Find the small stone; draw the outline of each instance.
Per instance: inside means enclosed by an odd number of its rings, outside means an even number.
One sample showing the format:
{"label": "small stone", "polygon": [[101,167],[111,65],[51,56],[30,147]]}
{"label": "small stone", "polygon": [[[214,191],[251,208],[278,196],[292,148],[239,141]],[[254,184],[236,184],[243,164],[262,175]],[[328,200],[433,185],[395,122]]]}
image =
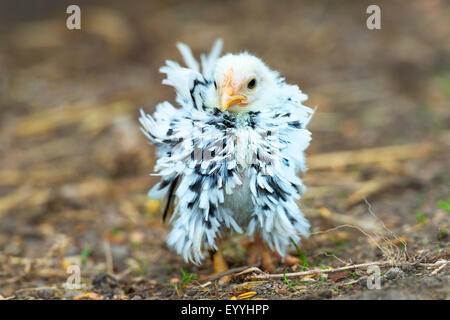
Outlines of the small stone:
{"label": "small stone", "polygon": [[108,293],[112,294],[114,292],[114,288],[116,288],[118,284],[116,279],[114,277],[107,273],[102,272],[98,274],[93,278],[92,283],[93,288],[100,290],[103,293]]}
{"label": "small stone", "polygon": [[384,274],[384,278],[388,280],[393,280],[400,277],[400,278],[405,276],[404,272],[401,269],[397,267],[394,267],[390,269]]}
{"label": "small stone", "polygon": [[194,296],[197,292],[197,290],[193,288],[190,288],[186,290],[185,294],[188,296]]}
{"label": "small stone", "polygon": [[162,296],[167,297],[169,297],[173,295],[174,293],[174,291],[170,289],[162,293]]}
{"label": "small stone", "polygon": [[266,283],[268,284],[264,284],[263,286],[268,289],[275,289],[276,285],[273,283]]}
{"label": "small stone", "polygon": [[268,291],[263,287],[254,287],[256,288],[251,288],[252,291],[256,291],[258,295],[262,295],[266,293]]}
{"label": "small stone", "polygon": [[328,299],[332,297],[332,291],[330,290],[321,290],[318,294],[318,296],[324,298]]}
{"label": "small stone", "polygon": [[55,290],[50,288],[46,288],[44,289],[38,289],[37,292],[37,297],[43,299],[47,299],[55,297]]}
{"label": "small stone", "polygon": [[77,296],[85,294],[85,292],[79,291],[77,291],[67,290],[63,297],[61,298],[66,299],[72,299]]}

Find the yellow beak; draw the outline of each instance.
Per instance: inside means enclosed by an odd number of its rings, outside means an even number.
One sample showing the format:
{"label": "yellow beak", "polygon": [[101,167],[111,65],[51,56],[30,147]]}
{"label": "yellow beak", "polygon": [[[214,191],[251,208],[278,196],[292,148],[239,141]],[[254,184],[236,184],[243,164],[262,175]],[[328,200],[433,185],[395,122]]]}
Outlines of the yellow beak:
{"label": "yellow beak", "polygon": [[220,106],[222,110],[222,111],[226,111],[230,106],[235,105],[247,99],[245,96],[241,95],[235,95],[234,93],[234,89],[231,84],[231,74],[232,73],[228,72],[227,77],[227,81],[224,87],[222,88],[220,96]]}

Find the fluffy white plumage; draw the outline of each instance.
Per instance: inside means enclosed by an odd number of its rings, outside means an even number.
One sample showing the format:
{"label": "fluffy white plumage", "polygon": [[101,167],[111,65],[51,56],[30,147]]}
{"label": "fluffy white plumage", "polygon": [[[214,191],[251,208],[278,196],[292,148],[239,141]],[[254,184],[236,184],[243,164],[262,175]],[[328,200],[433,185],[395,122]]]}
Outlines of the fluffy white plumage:
{"label": "fluffy white plumage", "polygon": [[259,59],[247,53],[229,54],[219,58],[223,41],[217,40],[209,55],[201,55],[202,72],[189,47],[184,44],[177,44],[187,68],[182,67],[175,62],[169,61],[159,70],[167,76],[163,83],[174,87],[176,91],[176,101],[181,107],[176,109],[168,102],[159,103],[153,116],[147,115],[141,110],[140,122],[142,131],[158,149],[158,158],[155,170],[162,180],[149,191],[150,198],[167,198],[166,215],[170,202],[175,201],[174,212],[170,220],[173,226],[166,242],[188,261],[199,264],[209,249],[217,249],[217,239],[230,232],[246,233],[252,238],[257,232],[270,248],[285,256],[291,238],[297,243],[301,236],[308,237],[309,224],[299,209],[296,202],[305,189],[297,173],[306,170],[304,152],[312,137],[306,127],[313,114],[313,110],[301,104],[308,98],[296,86],[287,84],[276,72],[272,71]]}

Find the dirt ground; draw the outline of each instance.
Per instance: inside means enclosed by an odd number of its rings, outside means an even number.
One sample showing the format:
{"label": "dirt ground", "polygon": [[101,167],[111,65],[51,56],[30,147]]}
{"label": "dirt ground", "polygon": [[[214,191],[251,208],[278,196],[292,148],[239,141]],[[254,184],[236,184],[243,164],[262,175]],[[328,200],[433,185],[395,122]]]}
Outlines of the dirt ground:
{"label": "dirt ground", "polygon": [[[167,1],[78,1],[82,14],[82,29],[70,31],[65,26],[67,1],[2,1],[0,9],[0,299],[450,299],[449,183],[450,175],[450,7],[447,1],[374,1],[381,7],[381,30],[366,29],[366,7],[373,2],[355,1]],[[205,52],[219,36],[225,40],[225,51],[249,50],[309,95],[308,107],[319,106],[309,126],[314,138],[307,152],[308,171],[302,178],[309,189],[299,203],[312,225],[311,236],[290,253],[301,258],[292,268],[280,264],[270,279],[257,269],[246,269],[245,238],[233,237],[225,243],[225,256],[231,268],[236,268],[229,284],[210,277],[213,268],[209,260],[200,266],[189,265],[164,245],[170,227],[160,222],[160,202],[149,200],[145,194],[156,181],[151,175],[155,154],[138,127],[139,108],[152,112],[159,101],[173,101],[174,91],[160,84],[163,76],[157,72],[166,59],[180,60],[174,44],[179,40],[191,45],[195,54]],[[81,289],[69,288],[75,278],[74,265],[80,268]],[[380,289],[368,289],[368,276],[380,282]],[[378,266],[381,273],[370,274],[369,265]]]}

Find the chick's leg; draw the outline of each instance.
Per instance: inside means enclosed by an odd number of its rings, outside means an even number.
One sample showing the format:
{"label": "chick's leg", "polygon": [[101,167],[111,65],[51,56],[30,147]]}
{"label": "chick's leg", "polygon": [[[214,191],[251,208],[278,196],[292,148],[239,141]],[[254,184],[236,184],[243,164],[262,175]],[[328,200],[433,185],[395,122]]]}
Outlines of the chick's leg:
{"label": "chick's leg", "polygon": [[268,272],[272,272],[276,269],[272,261],[272,252],[268,247],[263,241],[260,236],[255,236],[253,241],[246,244],[246,246],[248,249],[248,258],[247,262],[249,266],[250,265],[260,264],[263,269]]}
{"label": "chick's leg", "polygon": [[264,270],[270,273],[274,272],[275,268],[272,258],[272,251],[266,246],[268,245],[263,244],[262,246],[261,261],[261,265]]}
{"label": "chick's leg", "polygon": [[261,248],[258,242],[258,239],[255,239],[255,241],[247,241],[242,245],[247,249],[248,253],[247,264],[251,266],[252,265],[260,265],[261,249]]}
{"label": "chick's leg", "polygon": [[216,251],[212,252],[213,268],[213,273],[215,274],[219,274],[227,271],[228,269],[228,267],[223,255],[221,248],[220,248]]}
{"label": "chick's leg", "polygon": [[[228,267],[222,252],[221,247],[219,244],[218,249],[219,250],[210,251],[210,255],[213,263],[213,274],[215,275],[223,273],[227,271]],[[231,275],[226,275],[222,277],[221,276],[220,281],[224,283],[228,283],[231,279]]]}

